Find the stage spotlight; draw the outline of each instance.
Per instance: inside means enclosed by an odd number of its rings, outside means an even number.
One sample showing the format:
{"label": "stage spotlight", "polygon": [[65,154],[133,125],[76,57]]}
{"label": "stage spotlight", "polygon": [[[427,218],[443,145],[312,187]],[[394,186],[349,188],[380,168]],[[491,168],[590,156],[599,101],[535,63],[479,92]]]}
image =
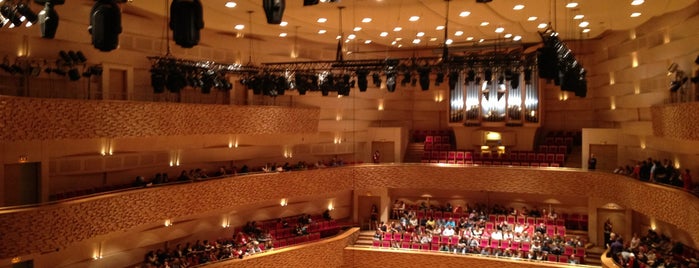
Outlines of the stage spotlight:
{"label": "stage spotlight", "polygon": [[397,81],[396,76],[396,72],[394,71],[387,71],[386,74],[386,85],[388,92],[395,92]]}
{"label": "stage spotlight", "polygon": [[406,71],[404,74],[403,79],[401,81],[401,86],[405,87],[412,79],[411,77],[412,75],[411,71]]}
{"label": "stage spotlight", "polygon": [[68,76],[70,81],[76,81],[80,79],[81,75],[77,68],[73,67],[68,72]]}
{"label": "stage spotlight", "polygon": [[526,84],[531,84],[532,74],[532,69],[530,68],[526,68],[524,71],[524,80]]}
{"label": "stage spotlight", "polygon": [[472,69],[467,72],[467,79],[465,79],[469,82],[474,82],[476,78],[476,74],[474,70]]}
{"label": "stage spotlight", "polygon": [[25,18],[27,22],[25,25],[26,27],[30,27],[37,22],[38,18],[37,14],[33,12],[30,8],[28,3],[22,3],[18,4],[16,8],[17,12],[18,13]]}
{"label": "stage spotlight", "polygon": [[285,0],[263,0],[263,8],[265,12],[268,24],[281,24],[285,6]]}
{"label": "stage spotlight", "polygon": [[308,6],[315,5],[319,4],[319,0],[303,0],[303,6]]}
{"label": "stage spotlight", "polygon": [[492,74],[493,74],[491,69],[486,69],[485,72],[484,77],[485,75],[485,81],[489,82],[492,81]]}
{"label": "stage spotlight", "polygon": [[166,78],[166,74],[164,70],[157,68],[152,68],[151,71],[151,86],[153,87],[154,93],[158,94],[166,92],[165,91],[167,81]]}
{"label": "stage spotlight", "polygon": [[435,82],[435,86],[440,86],[440,84],[444,82],[444,76],[445,76],[444,72],[440,70],[437,74],[436,77]]}
{"label": "stage spotlight", "polygon": [[367,77],[369,73],[369,71],[365,69],[360,69],[355,72],[355,73],[357,76],[357,82],[360,92],[364,92],[367,90],[368,86],[368,81]]}
{"label": "stage spotlight", "polygon": [[39,12],[38,17],[40,25],[41,33],[42,38],[50,39],[54,38],[58,27],[59,21],[59,17],[54,7],[54,3],[48,0],[44,5],[44,9]]}
{"label": "stage spotlight", "polygon": [[5,17],[8,22],[12,24],[8,27],[15,27],[21,25],[22,21],[21,19],[21,15],[17,14],[16,10],[14,9],[9,5],[3,5],[0,9],[0,14],[4,17]]}
{"label": "stage spotlight", "polygon": [[185,48],[190,48],[195,46],[199,43],[200,37],[200,30],[204,27],[203,14],[203,9],[199,0],[174,0],[170,7],[171,16],[169,24],[170,29],[172,29],[175,43]]}
{"label": "stage spotlight", "polygon": [[448,80],[450,90],[455,90],[455,88],[459,78],[459,72],[457,71],[451,71],[449,74],[449,82]]}
{"label": "stage spotlight", "polygon": [[670,88],[669,88],[671,92],[676,92],[687,82],[688,78],[687,77],[683,77],[675,80],[670,83]]}
{"label": "stage spotlight", "polygon": [[92,36],[92,43],[94,47],[101,51],[106,52],[116,49],[119,44],[119,35],[122,31],[121,22],[121,12],[120,8],[115,0],[97,0],[90,13],[90,25],[87,29]]}
{"label": "stage spotlight", "polygon": [[519,87],[520,79],[520,73],[516,71],[514,73],[513,71],[510,80],[510,85],[512,89],[516,89]]}
{"label": "stage spotlight", "polygon": [[382,80],[379,74],[377,73],[373,73],[372,76],[372,81],[375,87],[379,87],[381,86]]}
{"label": "stage spotlight", "polygon": [[423,91],[429,90],[429,78],[431,70],[431,68],[429,67],[422,67],[418,69],[419,79],[420,86]]}

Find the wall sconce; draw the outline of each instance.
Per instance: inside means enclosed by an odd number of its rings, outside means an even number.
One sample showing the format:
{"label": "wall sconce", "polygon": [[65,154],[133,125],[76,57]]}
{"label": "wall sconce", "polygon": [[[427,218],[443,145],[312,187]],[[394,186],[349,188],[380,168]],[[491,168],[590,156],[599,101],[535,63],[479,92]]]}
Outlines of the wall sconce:
{"label": "wall sconce", "polygon": [[614,72],[610,72],[609,75],[609,85],[614,85],[615,83],[615,74]]}
{"label": "wall sconce", "polygon": [[339,111],[336,115],[336,121],[341,121],[342,119],[342,115]]}
{"label": "wall sconce", "polygon": [[632,61],[632,67],[634,68],[638,67],[639,63],[638,60],[638,56],[637,51],[636,53],[635,51],[631,53]]}
{"label": "wall sconce", "polygon": [[11,260],[11,263],[14,264],[21,262],[22,258],[18,256],[17,257],[13,257]]}
{"label": "wall sconce", "polygon": [[615,110],[616,108],[615,98],[616,97],[612,96],[610,98],[610,108],[611,110]]}
{"label": "wall sconce", "polygon": [[177,151],[171,151],[170,154],[170,160],[169,164],[171,167],[174,166],[180,166],[180,156],[181,154],[179,150]]}
{"label": "wall sconce", "polygon": [[438,103],[443,101],[444,99],[443,92],[444,91],[440,90],[436,92],[434,97],[434,101]]}
{"label": "wall sconce", "polygon": [[384,101],[383,99],[379,99],[378,102],[378,109],[379,111],[383,111],[384,109]]}
{"label": "wall sconce", "polygon": [[93,260],[98,260],[103,258],[102,249],[102,243],[100,242],[98,247],[97,247],[93,253]]}
{"label": "wall sconce", "polygon": [[173,225],[173,223],[170,219],[166,219],[164,222],[164,226],[167,227],[169,227]]}
{"label": "wall sconce", "polygon": [[113,155],[113,141],[111,140],[112,139],[106,138],[102,140],[102,145],[100,151],[100,155],[103,156],[109,155]]}
{"label": "wall sconce", "polygon": [[333,211],[335,209],[333,204],[334,203],[330,202],[327,207],[327,208],[329,211]]}
{"label": "wall sconce", "polygon": [[20,163],[24,163],[28,162],[28,155],[20,155],[18,159],[19,164]]}
{"label": "wall sconce", "polygon": [[286,207],[288,204],[288,200],[286,198],[282,198],[280,202],[280,204],[282,207]]}

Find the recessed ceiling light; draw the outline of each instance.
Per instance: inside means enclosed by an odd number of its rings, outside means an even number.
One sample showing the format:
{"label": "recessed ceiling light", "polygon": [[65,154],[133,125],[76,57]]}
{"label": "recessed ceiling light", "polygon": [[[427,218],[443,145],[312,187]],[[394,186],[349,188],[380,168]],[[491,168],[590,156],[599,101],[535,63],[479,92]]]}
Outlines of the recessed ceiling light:
{"label": "recessed ceiling light", "polygon": [[546,23],[540,23],[537,27],[537,28],[542,29],[547,27],[549,25]]}
{"label": "recessed ceiling light", "polygon": [[372,21],[372,18],[370,18],[366,17],[368,18],[363,18],[361,22],[366,23],[368,23]]}
{"label": "recessed ceiling light", "polygon": [[351,34],[346,37],[350,40],[352,40],[356,38],[356,35],[355,34]]}
{"label": "recessed ceiling light", "polygon": [[402,44],[398,44],[398,46],[400,49],[403,45]]}
{"label": "recessed ceiling light", "polygon": [[338,40],[342,38],[340,35],[337,35],[336,38],[336,40]]}
{"label": "recessed ceiling light", "polygon": [[481,43],[485,41],[485,39],[481,38],[479,41],[479,43]]}
{"label": "recessed ceiling light", "polygon": [[414,22],[419,20],[421,18],[418,16],[411,16],[409,19],[409,21]]}
{"label": "recessed ceiling light", "polygon": [[589,28],[586,28],[582,30],[583,33],[587,33],[591,31],[590,30]]}
{"label": "recessed ceiling light", "polygon": [[453,40],[451,39],[447,39],[445,42],[445,44],[449,45],[453,43]]}
{"label": "recessed ceiling light", "polygon": [[460,12],[459,16],[462,17],[466,17],[470,15],[472,13],[469,11],[464,11]]}
{"label": "recessed ceiling light", "polygon": [[504,32],[504,28],[503,27],[499,27],[495,29],[496,34],[497,33],[501,33]]}
{"label": "recessed ceiling light", "polygon": [[396,32],[403,30],[402,29],[402,27],[396,27],[392,30]]}
{"label": "recessed ceiling light", "polygon": [[513,10],[520,10],[524,9],[525,6],[521,4],[517,4],[519,5],[515,5],[513,8]]}
{"label": "recessed ceiling light", "polygon": [[411,42],[414,44],[418,44],[422,41],[419,39],[415,39]]}
{"label": "recessed ceiling light", "polygon": [[485,26],[489,25],[489,22],[485,21],[481,23],[480,26]]}
{"label": "recessed ceiling light", "polygon": [[471,36],[470,36],[466,38],[467,41],[471,41],[475,38]]}
{"label": "recessed ceiling light", "polygon": [[352,40],[348,39],[347,39],[346,38],[345,43],[348,43]]}
{"label": "recessed ceiling light", "polygon": [[641,13],[639,12],[635,12],[631,14],[630,17],[637,17],[641,16]]}
{"label": "recessed ceiling light", "polygon": [[237,6],[237,3],[232,1],[229,1],[225,3],[225,7],[229,8],[233,8]]}
{"label": "recessed ceiling light", "polygon": [[288,25],[288,22],[284,21],[283,20],[280,24],[280,26],[284,27]]}
{"label": "recessed ceiling light", "polygon": [[353,31],[361,31],[362,29],[362,27],[354,27]]}
{"label": "recessed ceiling light", "polygon": [[396,41],[402,41],[402,38],[400,37],[395,38]]}
{"label": "recessed ceiling light", "polygon": [[388,32],[381,32],[380,35],[382,37],[386,37],[388,34]]}
{"label": "recessed ceiling light", "polygon": [[431,37],[433,38],[428,39],[433,42],[438,40],[437,39],[436,37]]}
{"label": "recessed ceiling light", "polygon": [[530,16],[528,19],[528,21],[534,21],[538,19],[538,17],[534,16]]}
{"label": "recessed ceiling light", "polygon": [[393,42],[390,44],[395,45],[397,44],[397,41],[391,41]]}
{"label": "recessed ceiling light", "polygon": [[456,31],[454,35],[456,36],[460,36],[463,35],[464,32],[462,31]]}
{"label": "recessed ceiling light", "polygon": [[522,37],[518,35],[513,37],[513,41],[518,41],[522,39]]}
{"label": "recessed ceiling light", "polygon": [[644,0],[633,0],[631,3],[631,5],[638,6],[636,5],[640,5],[644,3]]}
{"label": "recessed ceiling light", "polygon": [[585,18],[584,17],[584,15],[580,14],[576,15],[573,17],[573,19],[578,20]]}
{"label": "recessed ceiling light", "polygon": [[437,25],[436,30],[444,30],[445,26],[441,25],[439,26],[438,27]]}
{"label": "recessed ceiling light", "polygon": [[570,8],[574,8],[578,6],[578,3],[576,2],[571,2],[565,5],[567,6],[565,7]]}
{"label": "recessed ceiling light", "polygon": [[279,37],[286,37],[287,35],[287,33],[281,33],[280,32]]}
{"label": "recessed ceiling light", "polygon": [[364,44],[368,44],[372,43],[372,40],[366,40],[365,39]]}
{"label": "recessed ceiling light", "polygon": [[323,23],[327,22],[327,18],[318,18],[317,21],[319,23]]}
{"label": "recessed ceiling light", "polygon": [[322,29],[318,31],[318,34],[324,34],[328,31],[326,30]]}
{"label": "recessed ceiling light", "polygon": [[415,35],[418,37],[421,37],[425,35],[425,33],[423,32],[419,32]]}
{"label": "recessed ceiling light", "polygon": [[589,26],[589,22],[585,21],[582,21],[579,25],[579,27],[584,28],[588,26]]}
{"label": "recessed ceiling light", "polygon": [[505,34],[504,37],[505,38],[511,38],[512,36],[512,34],[508,33],[509,34]]}
{"label": "recessed ceiling light", "polygon": [[243,30],[245,27],[246,26],[242,24],[238,24],[237,26],[236,24],[234,28],[237,30]]}

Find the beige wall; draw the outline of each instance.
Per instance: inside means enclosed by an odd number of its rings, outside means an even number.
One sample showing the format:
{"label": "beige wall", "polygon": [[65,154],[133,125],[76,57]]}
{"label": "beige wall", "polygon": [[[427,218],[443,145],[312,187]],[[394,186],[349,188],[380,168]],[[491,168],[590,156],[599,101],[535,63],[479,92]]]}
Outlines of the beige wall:
{"label": "beige wall", "polygon": [[[326,197],[328,193],[340,193],[357,189],[366,192],[372,189],[395,188],[410,190],[425,189],[456,191],[477,191],[554,196],[577,197],[581,199],[596,198],[598,203],[612,203],[673,225],[689,234],[684,242],[693,248],[699,240],[699,229],[694,223],[699,221],[699,211],[690,211],[698,207],[697,198],[679,190],[643,183],[624,177],[606,173],[540,169],[500,168],[473,168],[394,164],[390,165],[372,165],[275,174],[266,174],[132,191],[95,197],[35,208],[7,210],[0,214],[0,225],[7,227],[0,229],[4,242],[0,246],[0,258],[6,259],[16,256],[27,258],[37,258],[36,254],[83,247],[88,243],[118,237],[122,235],[161,226],[166,218],[176,222],[220,216],[236,207],[257,207],[253,204],[273,204],[282,198],[289,198],[290,203],[312,196]],[[356,198],[342,193],[336,197],[344,203],[334,212],[351,218]],[[89,258],[93,252],[82,252],[84,258]],[[594,212],[590,208],[590,219],[596,219]],[[215,226],[217,220],[208,220],[209,224]],[[382,201],[382,205],[388,205],[390,201]]]}

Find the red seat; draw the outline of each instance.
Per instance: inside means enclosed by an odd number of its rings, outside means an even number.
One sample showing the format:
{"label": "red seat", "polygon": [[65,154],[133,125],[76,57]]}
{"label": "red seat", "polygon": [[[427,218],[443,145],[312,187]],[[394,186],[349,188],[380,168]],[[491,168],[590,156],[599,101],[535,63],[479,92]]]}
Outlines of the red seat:
{"label": "red seat", "polygon": [[464,157],[465,155],[463,151],[460,151],[456,152],[455,156],[455,160],[464,160]]}
{"label": "red seat", "polygon": [[434,136],[433,139],[435,144],[441,144],[442,142],[442,137],[440,136]]}
{"label": "red seat", "polygon": [[544,153],[537,153],[536,156],[536,161],[541,162],[545,162],[546,160],[546,154]]}
{"label": "red seat", "polygon": [[570,256],[574,254],[574,248],[570,246],[565,246],[564,249],[563,255],[568,256]]}
{"label": "red seat", "polygon": [[562,255],[558,257],[558,262],[563,263],[568,263],[568,256],[566,255]]}
{"label": "red seat", "polygon": [[390,248],[391,246],[390,241],[388,241],[384,240],[383,242],[382,240],[381,247],[386,248]]}
{"label": "red seat", "polygon": [[464,152],[464,160],[472,160],[473,158],[473,156],[471,152]]}
{"label": "red seat", "polygon": [[530,249],[531,243],[529,242],[522,242],[521,245],[521,250],[525,252],[528,252]]}
{"label": "red seat", "polygon": [[545,156],[545,161],[551,163],[556,162],[555,159],[555,154],[551,153],[547,153]]}
{"label": "red seat", "polygon": [[527,153],[527,158],[526,160],[530,162],[536,161],[536,153],[532,152],[528,152],[530,153]]}
{"label": "red seat", "polygon": [[411,245],[411,243],[409,242],[402,242],[401,247],[402,248],[406,249],[410,249]]}
{"label": "red seat", "polygon": [[514,224],[515,222],[515,216],[513,215],[508,215],[507,218],[507,220],[506,220],[508,224]]}
{"label": "red seat", "polygon": [[482,238],[480,241],[480,247],[483,248],[487,248],[489,246],[489,242],[487,238]]}
{"label": "red seat", "polygon": [[565,145],[560,145],[556,147],[558,148],[557,149],[556,153],[563,154],[567,154],[567,146]]}
{"label": "red seat", "polygon": [[583,247],[577,247],[575,250],[575,256],[577,257],[581,257],[584,261],[585,254],[586,256],[585,248]]}
{"label": "red seat", "polygon": [[495,249],[500,248],[500,242],[501,241],[497,240],[494,239],[490,241],[490,248]]}
{"label": "red seat", "polygon": [[447,157],[448,160],[456,160],[456,152],[454,151],[449,151]]}
{"label": "red seat", "polygon": [[431,143],[425,143],[424,146],[424,150],[427,151],[431,151],[435,148],[433,148],[433,144]]}
{"label": "red seat", "polygon": [[502,240],[501,243],[500,248],[503,250],[509,249],[510,248],[511,242],[510,240]]}
{"label": "red seat", "polygon": [[434,142],[433,137],[434,136],[426,136],[425,139],[425,143],[432,143]]}
{"label": "red seat", "polygon": [[444,151],[440,151],[439,158],[439,160],[447,160],[448,152]]}
{"label": "red seat", "polygon": [[547,260],[550,262],[556,262],[558,261],[557,256],[558,255],[550,254],[548,255],[547,256]]}
{"label": "red seat", "polygon": [[415,250],[419,250],[420,248],[420,244],[418,243],[414,243],[411,245],[411,249]]}
{"label": "red seat", "polygon": [[383,237],[383,241],[391,241],[392,239],[392,235],[389,233],[384,233]]}
{"label": "red seat", "polygon": [[541,153],[547,153],[548,151],[548,146],[546,145],[540,145],[539,148],[538,152],[539,151]]}
{"label": "red seat", "polygon": [[401,241],[401,233],[397,232],[393,234],[393,241]]}
{"label": "red seat", "polygon": [[431,249],[433,251],[439,251],[439,244],[437,243],[432,243],[431,246],[430,250]]}

